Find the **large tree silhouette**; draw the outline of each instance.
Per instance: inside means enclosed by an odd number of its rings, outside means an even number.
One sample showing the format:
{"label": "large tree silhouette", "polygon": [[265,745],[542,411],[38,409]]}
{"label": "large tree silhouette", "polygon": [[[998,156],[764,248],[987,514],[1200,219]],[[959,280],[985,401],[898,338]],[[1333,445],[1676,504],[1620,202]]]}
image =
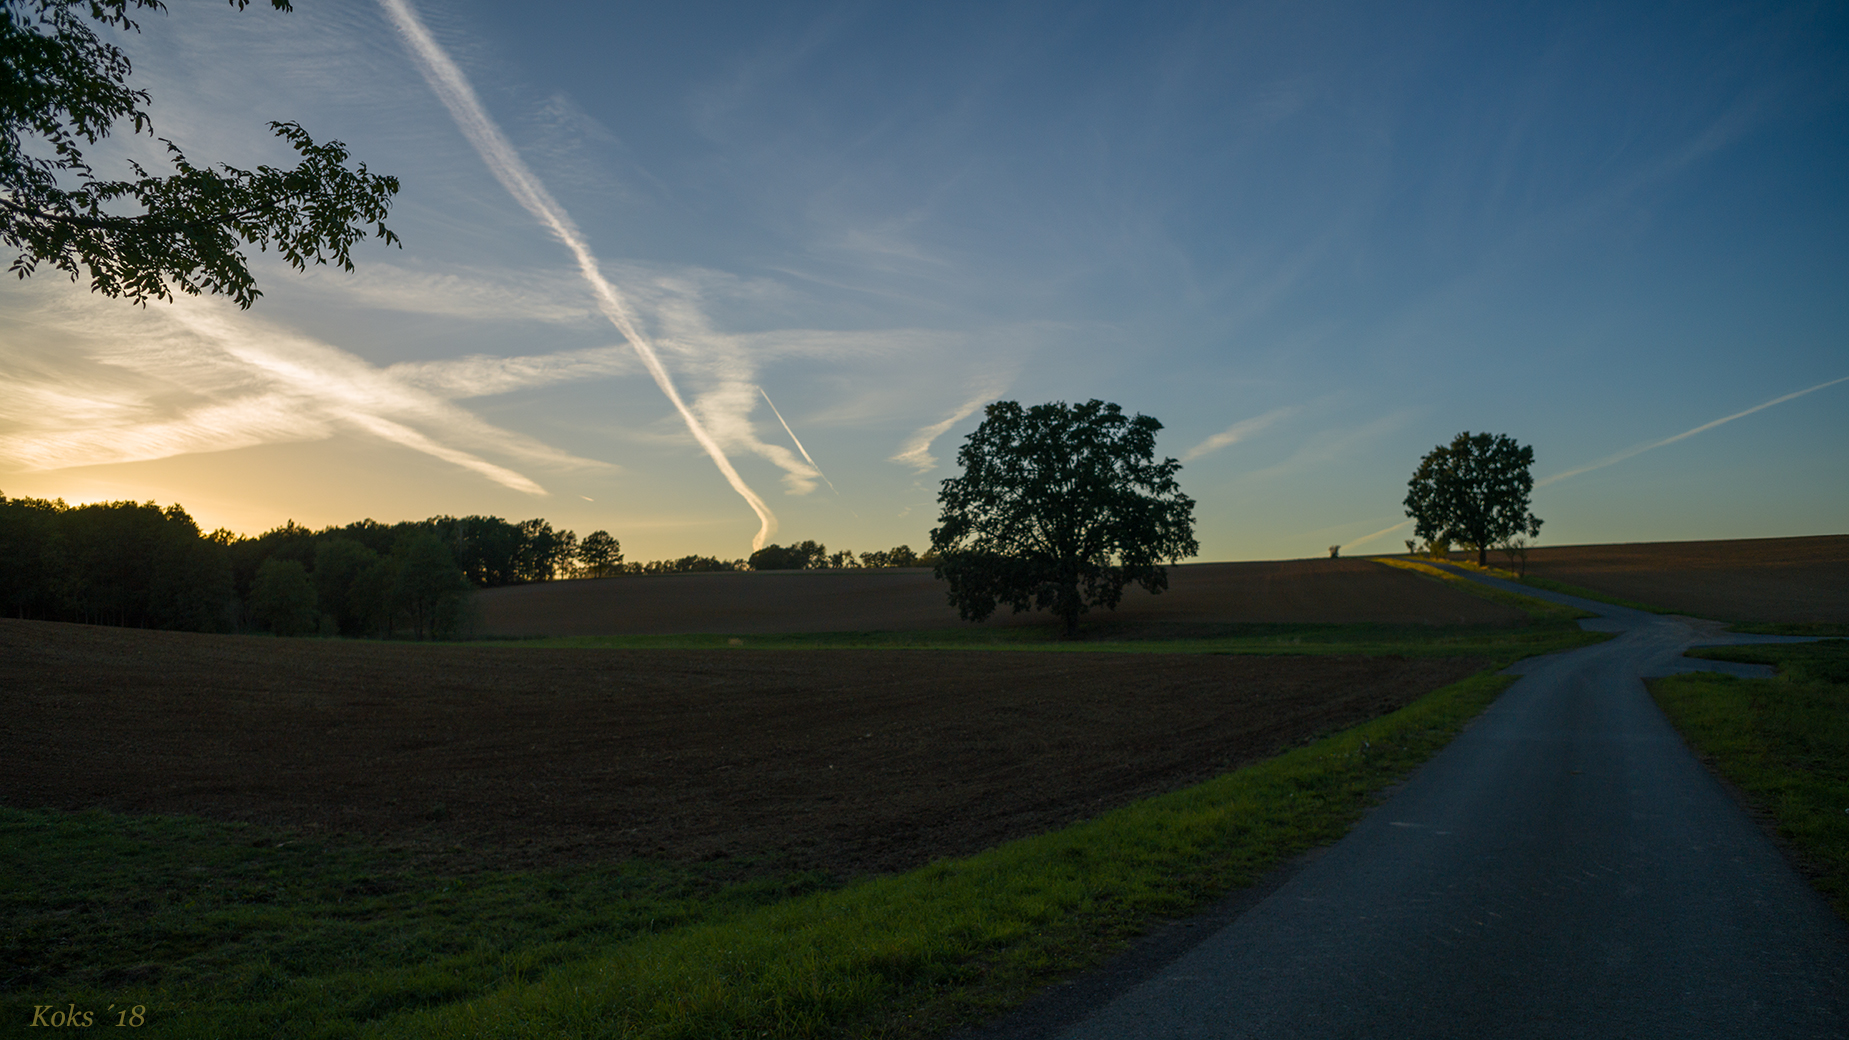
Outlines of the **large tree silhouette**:
{"label": "large tree silhouette", "polygon": [[1504,435],[1472,434],[1466,431],[1424,456],[1410,483],[1404,503],[1407,515],[1415,520],[1415,532],[1420,538],[1449,540],[1478,550],[1480,567],[1486,565],[1488,549],[1518,535],[1537,536],[1543,522],[1529,512],[1533,450]]}
{"label": "large tree silhouette", "polygon": [[1174,477],[1181,465],[1172,458],[1154,461],[1154,443],[1161,422],[1144,415],[1126,416],[1117,405],[1094,399],[1079,406],[1056,402],[1025,409],[1010,400],[989,405],[985,419],[958,452],[964,475],[942,482],[940,526],[930,533],[938,577],[949,582],[949,598],[966,620],[984,620],[1003,602],[1015,610],[1049,609],[1064,621],[1067,636],[1076,634],[1079,615],[1098,605],[1114,610],[1127,583],[1136,582],[1154,594],[1168,587],[1163,561],[1175,562],[1199,551],[1192,530],[1192,499],[1181,493]]}

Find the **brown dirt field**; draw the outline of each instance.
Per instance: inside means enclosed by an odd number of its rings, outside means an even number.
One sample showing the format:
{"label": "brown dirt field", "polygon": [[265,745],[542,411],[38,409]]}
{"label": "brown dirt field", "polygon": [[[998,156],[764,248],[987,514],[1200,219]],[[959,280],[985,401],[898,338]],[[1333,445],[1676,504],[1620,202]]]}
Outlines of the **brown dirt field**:
{"label": "brown dirt field", "polygon": [[524,867],[636,855],[692,859],[751,856],[844,874],[898,870],[1065,825],[1140,798],[1191,784],[1324,733],[1376,716],[1483,667],[1481,660],[946,651],[654,651],[514,649],[213,636],[0,620],[0,802],[17,807],[196,815],[358,835],[462,864]]}
{"label": "brown dirt field", "polygon": [[[1849,622],[1849,534],[1813,537],[1547,547],[1530,550],[1527,573],[1688,614],[1736,622]],[[1506,558],[1491,561],[1505,565]]]}
{"label": "brown dirt field", "polygon": [[[691,574],[564,581],[488,590],[477,595],[481,633],[506,636],[717,633],[721,634],[925,630],[966,626],[946,602],[945,587],[926,569]],[[1131,587],[1116,611],[1094,610],[1083,617],[1084,622],[1331,623],[1515,624],[1526,620],[1522,611],[1457,592],[1444,584],[1363,560],[1311,559],[1273,562],[1185,564],[1169,567],[1170,590],[1156,596]],[[985,624],[995,626],[1050,624],[1052,617],[1043,611],[1012,614],[1005,606]]]}

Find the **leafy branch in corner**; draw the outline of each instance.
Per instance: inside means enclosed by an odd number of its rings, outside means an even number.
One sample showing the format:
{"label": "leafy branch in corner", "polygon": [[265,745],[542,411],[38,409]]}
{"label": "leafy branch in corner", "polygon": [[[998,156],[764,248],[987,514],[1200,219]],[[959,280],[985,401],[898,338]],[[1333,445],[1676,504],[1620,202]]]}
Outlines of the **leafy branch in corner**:
{"label": "leafy branch in corner", "polygon": [[[190,295],[223,294],[247,309],[260,296],[242,250],[245,245],[275,252],[299,271],[310,262],[352,270],[351,246],[371,235],[395,245],[399,238],[383,223],[400,184],[395,177],[371,174],[364,163],[348,169],[349,152],[340,141],[317,142],[296,122],[271,122],[268,127],[302,158],[292,169],[193,164],[175,143],[160,137],[175,173],[158,177],[131,160],[133,180],[99,179],[82,152],[125,121],[135,134],[152,132],[148,93],[128,86],[131,62],[120,48],[99,38],[92,23],[137,33],[130,9],[165,10],[160,0],[0,0],[0,241],[18,253],[8,269],[23,280],[44,264],[89,281],[93,291],[145,304],[147,298],[171,299],[173,287]],[[292,10],[289,0],[270,0],[277,10]],[[229,0],[243,10],[250,0]]]}

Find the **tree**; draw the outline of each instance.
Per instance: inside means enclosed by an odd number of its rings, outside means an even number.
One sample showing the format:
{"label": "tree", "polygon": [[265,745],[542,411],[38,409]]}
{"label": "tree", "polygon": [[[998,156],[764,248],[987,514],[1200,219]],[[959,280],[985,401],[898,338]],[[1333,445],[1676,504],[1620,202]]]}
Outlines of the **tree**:
{"label": "tree", "polygon": [[343,535],[330,535],[315,546],[313,577],[320,609],[324,615],[332,616],[334,626],[342,635],[357,636],[366,632],[368,618],[362,603],[356,602],[353,592],[357,582],[378,559],[378,554],[366,545]]}
{"label": "tree", "polygon": [[536,518],[517,524],[521,539],[515,572],[519,581],[538,582],[551,580],[578,556],[577,536],[571,531],[555,532],[547,520]]}
{"label": "tree", "polygon": [[279,636],[296,636],[315,631],[319,620],[316,590],[303,566],[295,560],[272,558],[264,561],[257,571],[251,594],[251,611],[257,621]]}
{"label": "tree", "polygon": [[1504,435],[1472,434],[1466,431],[1456,436],[1449,446],[1440,445],[1424,457],[1409,483],[1409,491],[1404,503],[1407,515],[1415,520],[1415,533],[1435,546],[1454,541],[1479,552],[1479,566],[1486,566],[1488,549],[1517,535],[1537,536],[1543,522],[1529,512],[1533,450]]}
{"label": "tree", "polygon": [[1076,634],[1079,615],[1097,604],[1113,610],[1130,581],[1155,594],[1168,587],[1163,561],[1176,562],[1199,551],[1192,530],[1193,500],[1180,492],[1174,476],[1181,466],[1173,457],[1154,462],[1155,435],[1162,425],[1151,416],[1124,416],[1119,406],[1094,399],[1080,406],[1056,402],[1025,409],[1010,400],[989,405],[985,419],[958,452],[964,475],[942,482],[940,526],[930,533],[937,577],[949,583],[949,599],[965,620],[983,621],[1003,602],[1016,611],[1049,608],[1064,621],[1067,636]]}
{"label": "tree", "polygon": [[153,554],[149,592],[149,621],[161,628],[215,633],[228,627],[235,615],[236,602],[229,553],[224,543],[202,535],[193,519],[176,503],[165,511],[167,522]]}
{"label": "tree", "polygon": [[1509,560],[1512,566],[1519,566],[1518,577],[1525,578],[1525,569],[1530,545],[1527,538],[1518,535],[1507,539],[1500,547]]}
{"label": "tree", "polygon": [[473,588],[455,562],[449,549],[433,531],[424,529],[409,536],[394,553],[400,561],[395,592],[397,603],[409,616],[414,638],[438,638],[452,633],[461,622]]}
{"label": "tree", "polygon": [[822,568],[827,565],[827,551],[825,546],[811,539],[785,547],[772,543],[754,552],[749,558],[751,568],[758,571],[773,570]]}
{"label": "tree", "polygon": [[584,573],[589,577],[600,578],[619,572],[623,557],[619,541],[604,530],[597,530],[584,537],[578,546],[577,557]]}
{"label": "tree", "polygon": [[[370,174],[363,163],[350,170],[342,142],[317,143],[293,121],[268,124],[302,159],[293,169],[195,166],[172,141],[162,139],[175,173],[158,177],[131,161],[134,180],[99,180],[82,150],[101,141],[119,121],[128,123],[133,133],[153,133],[147,92],[127,86],[132,64],[122,49],[98,38],[91,21],[126,32],[138,31],[129,9],[164,11],[162,0],[0,0],[0,241],[18,252],[9,269],[23,279],[45,263],[78,279],[86,273],[93,291],[145,304],[147,298],[172,299],[171,286],[191,295],[225,294],[247,309],[260,294],[241,251],[243,244],[275,251],[299,271],[310,262],[353,270],[349,248],[371,232],[390,244],[398,239],[383,223],[399,184],[395,177]],[[270,0],[276,10],[291,11],[290,0]],[[240,10],[251,0],[229,0]]]}

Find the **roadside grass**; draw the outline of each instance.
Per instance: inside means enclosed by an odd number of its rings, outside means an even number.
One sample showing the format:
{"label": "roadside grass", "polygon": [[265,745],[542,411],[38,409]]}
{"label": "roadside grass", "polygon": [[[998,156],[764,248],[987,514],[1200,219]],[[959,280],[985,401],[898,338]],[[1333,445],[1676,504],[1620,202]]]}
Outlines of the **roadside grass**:
{"label": "roadside grass", "polygon": [[1780,674],[1770,679],[1742,679],[1715,673],[1691,673],[1649,681],[1651,694],[1692,746],[1758,809],[1769,814],[1805,872],[1845,919],[1849,919],[1849,640],[1816,643],[1696,648],[1689,656],[1775,665]]}
{"label": "roadside grass", "polygon": [[[1651,613],[1701,616],[1694,612],[1675,609],[1628,599],[1554,580],[1535,576],[1522,576],[1512,571],[1495,567],[1481,567],[1466,561],[1448,561],[1450,566],[1459,567],[1537,588]],[[1849,622],[1809,621],[1805,622],[1738,622],[1729,624],[1732,630],[1744,633],[1823,637],[1849,637]],[[1419,562],[1390,558],[1374,558],[1378,562],[1396,565]],[[1440,571],[1427,564],[1417,569],[1430,571]]]}
{"label": "roadside grass", "polygon": [[1233,887],[1249,885],[1284,858],[1341,836],[1383,789],[1443,746],[1513,679],[1484,673],[1432,693],[1401,711],[1186,790],[1154,798],[1057,832],[1016,841],[979,854],[792,900],[723,922],[642,938],[528,984],[508,987],[485,999],[412,1013],[379,1025],[380,1034],[441,1038],[550,1036],[675,1038],[745,1037],[924,1036],[988,1017],[1058,978],[1096,963],[1156,920],[1185,914]]}
{"label": "roadside grass", "polygon": [[[1444,581],[1457,590],[1479,598],[1519,608],[1527,612],[1531,620],[1564,622],[1597,616],[1592,613],[1569,606],[1488,587],[1426,562],[1411,559],[1390,557],[1369,557],[1373,562]],[[1451,566],[1462,567],[1499,577],[1511,577],[1492,568],[1479,568],[1474,565],[1448,561]]]}
{"label": "roadside grass", "polygon": [[1731,626],[1732,630],[1745,633],[1777,635],[1824,637],[1849,637],[1849,623],[1812,621],[1789,623],[1736,623]]}
{"label": "roadside grass", "polygon": [[1074,653],[1078,652],[1332,655],[1485,656],[1511,659],[1596,643],[1605,637],[1581,631],[1570,619],[1553,618],[1512,626],[1477,625],[1269,624],[1212,625],[1143,623],[1113,627],[1109,622],[1092,623],[1077,640],[1061,640],[1058,625],[975,630],[965,628],[928,631],[805,633],[727,636],[722,634],[590,636],[475,641],[469,644],[520,648],[756,650],[987,650]]}
{"label": "roadside grass", "polygon": [[[1531,575],[1523,575],[1513,571],[1492,566],[1480,566],[1468,561],[1446,560],[1447,565],[1465,569],[1536,588],[1651,613],[1665,614],[1678,612],[1657,606],[1623,598],[1563,582]],[[1418,560],[1388,557],[1371,557],[1378,562],[1420,570],[1434,575],[1458,580],[1457,576]]]}
{"label": "roadside grass", "polygon": [[[538,1037],[926,1036],[994,1014],[1058,979],[1097,963],[1158,920],[1184,915],[1301,851],[1339,838],[1384,789],[1443,746],[1514,679],[1488,671],[1429,694],[1402,710],[1189,789],[1130,805],[1085,823],[901,874],[850,882],[729,863],[725,866],[629,862],[551,872],[430,873],[399,853],[346,841],[189,819],[0,810],[0,914],[6,1015],[24,1024],[37,1006],[89,1008],[111,1026],[117,1009],[146,1008],[145,1036],[189,1038]],[[1503,662],[1535,651],[1504,645]]]}
{"label": "roadside grass", "polygon": [[822,875],[785,872],[750,863],[684,865],[636,861],[547,872],[478,872],[448,876],[421,869],[405,853],[345,839],[197,819],[0,809],[0,1015],[10,1024],[27,1024],[37,1006],[90,1009],[97,1024],[116,1025],[116,1011],[144,1006],[149,1035],[184,1037],[353,1037],[365,1023],[415,1008],[479,997],[654,932],[700,924],[839,883]]}
{"label": "roadside grass", "polygon": [[1499,575],[1532,587],[1574,596],[1581,598],[1655,614],[1688,613],[1621,597],[1556,580],[1532,575],[1521,576]]}

